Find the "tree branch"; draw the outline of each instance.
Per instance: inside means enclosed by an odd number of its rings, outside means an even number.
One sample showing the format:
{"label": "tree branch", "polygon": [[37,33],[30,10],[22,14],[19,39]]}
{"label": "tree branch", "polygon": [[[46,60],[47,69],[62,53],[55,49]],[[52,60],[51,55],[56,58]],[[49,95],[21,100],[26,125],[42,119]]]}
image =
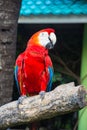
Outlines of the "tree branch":
{"label": "tree branch", "polygon": [[45,98],[42,100],[41,101],[40,95],[35,96],[31,97],[27,97],[27,98],[23,100],[22,104],[19,105],[19,110],[17,107],[17,102],[19,101],[15,101],[4,105],[0,107],[0,129],[7,129],[5,128],[13,126],[30,122],[37,121],[54,117],[58,115],[62,115],[68,113],[76,111],[82,108],[87,105],[86,96],[87,93],[83,86],[80,85],[76,87],[74,84],[75,83],[67,83],[69,84],[64,84],[59,86],[52,91],[45,94]]}
{"label": "tree branch", "polygon": [[[61,58],[60,56],[57,56],[52,54],[53,59],[54,59],[61,64],[64,68],[63,72],[60,68],[59,70],[57,66],[56,68],[55,66],[56,70],[58,70],[60,72],[68,75],[71,76],[77,80],[78,84],[81,84],[81,81],[79,76],[78,76],[70,69],[69,68]],[[58,53],[56,54],[58,55]],[[58,66],[58,64],[56,65]],[[65,70],[65,71],[64,72],[64,70]]]}

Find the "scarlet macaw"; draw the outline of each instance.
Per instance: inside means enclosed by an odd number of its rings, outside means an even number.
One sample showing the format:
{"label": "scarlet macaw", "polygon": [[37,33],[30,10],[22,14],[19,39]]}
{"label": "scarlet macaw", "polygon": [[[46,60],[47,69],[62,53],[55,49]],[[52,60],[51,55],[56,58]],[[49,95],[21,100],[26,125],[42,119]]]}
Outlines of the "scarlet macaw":
{"label": "scarlet macaw", "polygon": [[41,94],[45,92],[46,91],[50,91],[51,89],[52,83],[53,71],[53,67],[52,62],[48,54],[48,49],[52,49],[56,42],[56,38],[55,31],[56,30],[49,28],[38,31],[34,34],[33,35],[29,40],[26,48],[24,52],[19,55],[16,61],[15,68],[15,77],[17,85],[20,95],[31,95],[29,96],[35,95],[40,93]]}
{"label": "scarlet macaw", "polygon": [[52,49],[54,46],[56,42],[56,39],[55,30],[51,28],[47,28],[39,31],[32,35],[27,44],[27,46],[24,52],[19,55],[16,61],[15,66],[15,78],[18,90],[21,96],[23,96],[27,95],[31,96],[39,94],[41,95],[41,98],[43,98],[45,94],[46,91],[50,91],[52,86],[53,68],[52,62],[51,59],[48,54],[48,49]]}

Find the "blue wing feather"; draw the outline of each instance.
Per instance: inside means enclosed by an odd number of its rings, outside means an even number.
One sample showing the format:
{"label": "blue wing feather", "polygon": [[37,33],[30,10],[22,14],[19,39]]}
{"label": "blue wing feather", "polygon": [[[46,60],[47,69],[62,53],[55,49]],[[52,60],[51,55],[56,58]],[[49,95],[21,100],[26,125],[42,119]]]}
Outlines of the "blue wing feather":
{"label": "blue wing feather", "polygon": [[52,83],[53,73],[53,68],[52,67],[48,67],[49,75],[49,80],[47,88],[47,92],[51,91],[52,87]]}
{"label": "blue wing feather", "polygon": [[19,94],[20,94],[20,89],[17,77],[18,73],[18,66],[15,66],[14,73],[16,84]]}

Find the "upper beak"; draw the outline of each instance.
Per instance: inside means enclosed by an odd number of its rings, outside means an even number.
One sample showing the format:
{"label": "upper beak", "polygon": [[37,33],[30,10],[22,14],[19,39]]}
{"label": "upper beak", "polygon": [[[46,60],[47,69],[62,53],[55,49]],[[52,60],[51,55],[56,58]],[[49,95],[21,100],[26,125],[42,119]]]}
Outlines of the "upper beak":
{"label": "upper beak", "polygon": [[49,42],[46,46],[47,49],[52,49],[53,48],[55,44],[57,39],[56,40],[56,36],[55,33],[51,32],[53,33],[50,33],[49,38],[48,36]]}

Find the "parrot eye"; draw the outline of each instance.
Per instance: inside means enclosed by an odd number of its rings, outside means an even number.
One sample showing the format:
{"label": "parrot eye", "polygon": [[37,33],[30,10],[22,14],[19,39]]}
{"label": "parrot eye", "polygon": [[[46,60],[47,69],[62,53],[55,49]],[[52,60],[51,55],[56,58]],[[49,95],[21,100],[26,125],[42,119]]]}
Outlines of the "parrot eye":
{"label": "parrot eye", "polygon": [[48,35],[48,33],[47,32],[43,32],[39,35],[42,37],[47,37]]}

